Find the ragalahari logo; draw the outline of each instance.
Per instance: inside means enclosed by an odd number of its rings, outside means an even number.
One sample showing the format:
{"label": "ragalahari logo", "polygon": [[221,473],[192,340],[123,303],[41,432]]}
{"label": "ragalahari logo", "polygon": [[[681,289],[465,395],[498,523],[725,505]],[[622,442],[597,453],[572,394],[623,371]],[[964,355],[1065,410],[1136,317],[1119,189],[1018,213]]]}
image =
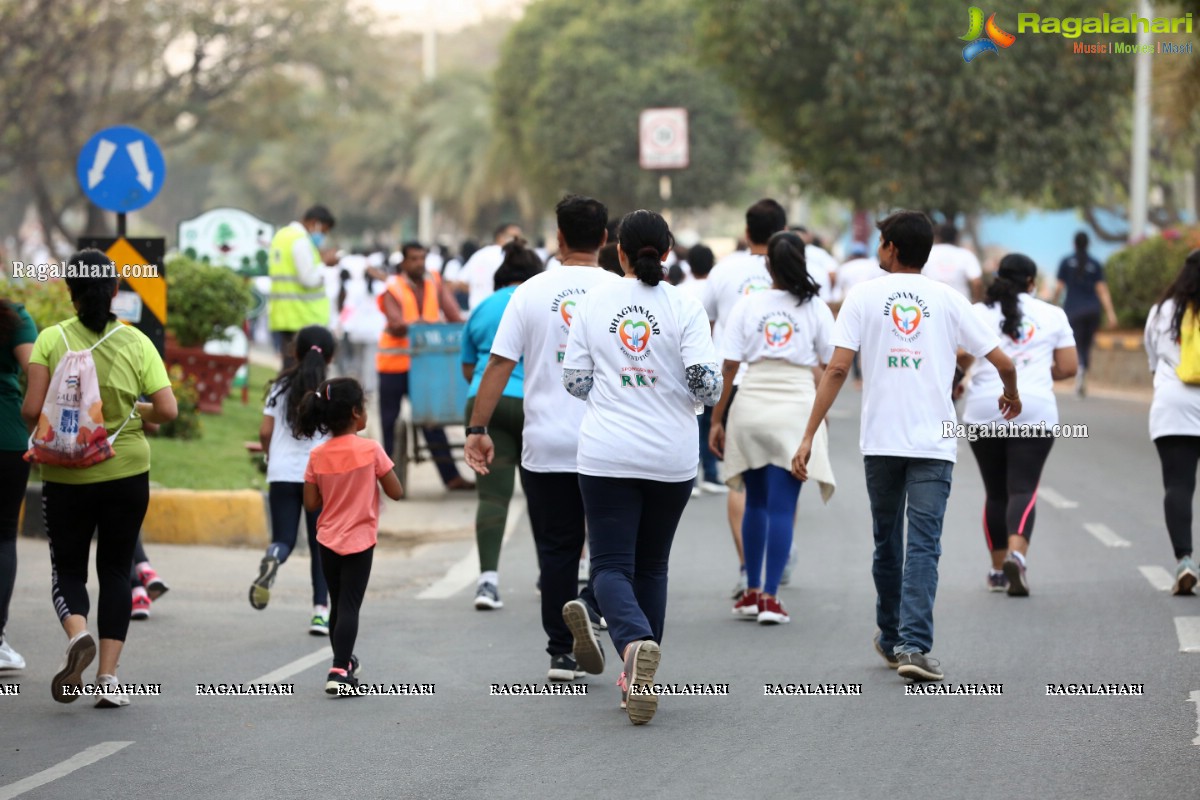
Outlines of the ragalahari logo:
{"label": "ragalahari logo", "polygon": [[964,61],[968,63],[981,54],[987,52],[994,52],[999,53],[999,49],[1008,49],[1016,40],[1015,36],[1000,29],[995,21],[996,13],[991,14],[984,23],[983,11],[977,7],[970,7],[969,12],[969,33],[959,38],[970,43],[964,47],[962,52]]}
{"label": "ragalahari logo", "polygon": [[897,303],[892,305],[892,320],[897,329],[905,336],[910,336],[916,331],[921,321],[922,315],[920,308],[916,306],[905,306]]}
{"label": "ragalahari logo", "polygon": [[786,322],[768,322],[764,327],[764,331],[767,345],[771,348],[780,348],[786,345],[791,339],[793,332],[792,326]]}
{"label": "ragalahari logo", "polygon": [[561,304],[560,309],[561,316],[565,324],[570,328],[572,320],[574,308],[577,301],[569,300]]}
{"label": "ragalahari logo", "polygon": [[649,324],[644,321],[635,321],[627,318],[621,324],[618,331],[621,342],[632,353],[640,353],[648,347],[651,331]]}

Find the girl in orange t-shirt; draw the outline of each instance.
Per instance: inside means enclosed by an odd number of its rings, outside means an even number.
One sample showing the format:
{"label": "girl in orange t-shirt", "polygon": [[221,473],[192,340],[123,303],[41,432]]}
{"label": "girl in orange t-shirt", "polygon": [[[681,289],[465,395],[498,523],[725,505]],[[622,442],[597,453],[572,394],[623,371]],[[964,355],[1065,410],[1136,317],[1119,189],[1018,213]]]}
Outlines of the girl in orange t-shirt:
{"label": "girl in orange t-shirt", "polygon": [[317,538],[322,566],[331,598],[330,635],[334,656],[324,691],[332,695],[351,694],[357,687],[360,664],[353,652],[358,630],[359,612],[367,588],[378,531],[380,488],[394,501],[404,494],[391,460],[376,441],[356,436],[367,424],[363,387],[351,377],[325,381],[302,399],[297,426],[304,437],[327,432],[332,438],[311,450],[305,474],[304,505],[311,512],[319,511]]}

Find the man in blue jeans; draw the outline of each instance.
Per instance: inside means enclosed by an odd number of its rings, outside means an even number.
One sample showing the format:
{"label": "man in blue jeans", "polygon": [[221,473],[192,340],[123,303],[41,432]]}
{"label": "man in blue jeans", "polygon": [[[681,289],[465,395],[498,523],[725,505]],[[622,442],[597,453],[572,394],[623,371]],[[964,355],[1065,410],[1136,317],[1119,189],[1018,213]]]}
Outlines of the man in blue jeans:
{"label": "man in blue jeans", "polygon": [[[1006,421],[1021,413],[1014,364],[999,348],[998,336],[976,316],[967,300],[957,291],[920,274],[934,242],[931,221],[921,212],[900,211],[880,221],[879,264],[890,275],[860,284],[849,293],[838,315],[833,341],[835,352],[818,389],[806,434],[792,463],[795,476],[805,481],[813,437],[846,380],[856,353],[860,354],[864,380],[860,441],[873,520],[875,550],[872,570],[877,592],[877,626],[874,646],[890,667],[909,680],[943,680],[938,661],[927,657],[933,646],[933,607],[936,595],[942,526],[957,449],[957,439],[943,437],[943,420],[956,421],[951,395],[960,348],[976,358],[987,358],[998,370],[1005,388],[998,405]],[[907,547],[903,536],[906,507],[908,524]]]}

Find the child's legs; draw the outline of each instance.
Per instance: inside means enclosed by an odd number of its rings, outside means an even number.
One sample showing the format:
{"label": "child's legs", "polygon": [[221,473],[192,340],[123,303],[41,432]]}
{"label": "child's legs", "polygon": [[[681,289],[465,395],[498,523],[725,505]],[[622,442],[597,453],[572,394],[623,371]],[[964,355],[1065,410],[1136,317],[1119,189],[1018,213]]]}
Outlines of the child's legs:
{"label": "child's legs", "polygon": [[310,556],[310,570],[313,593],[313,605],[328,606],[328,590],[321,562],[321,548],[317,540],[317,527],[320,511],[311,512],[306,510],[305,516]]}
{"label": "child's legs", "polygon": [[303,504],[303,483],[283,482],[270,482],[268,495],[272,532],[272,543],[266,552],[278,559],[280,563],[284,563],[295,547]]}
{"label": "child's legs", "polygon": [[321,544],[320,553],[328,584],[332,603],[330,623],[331,642],[334,654],[333,664],[335,668],[348,669],[358,633],[359,612],[368,584],[373,557],[374,546],[361,552],[348,555],[339,555]]}

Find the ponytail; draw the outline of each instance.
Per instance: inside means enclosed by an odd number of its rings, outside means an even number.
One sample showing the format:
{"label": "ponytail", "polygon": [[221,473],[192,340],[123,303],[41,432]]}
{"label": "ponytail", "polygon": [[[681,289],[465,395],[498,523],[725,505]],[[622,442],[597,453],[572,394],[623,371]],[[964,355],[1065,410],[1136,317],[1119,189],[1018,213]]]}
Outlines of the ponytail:
{"label": "ponytail", "polygon": [[622,219],[618,229],[619,246],[630,262],[635,278],[649,286],[657,286],[663,279],[662,257],[674,246],[674,239],[664,218],[659,214],[645,210],[638,210],[628,214]]}
{"label": "ponytail", "polygon": [[804,242],[795,232],[782,231],[771,235],[767,245],[767,266],[772,278],[777,285],[797,298],[799,306],[819,294],[819,286],[808,272]]}
{"label": "ponytail", "polygon": [[1088,251],[1089,239],[1087,233],[1083,231],[1079,231],[1074,238],[1075,258],[1075,269],[1073,275],[1075,279],[1083,278],[1089,259]]}
{"label": "ponytail", "polygon": [[285,419],[294,436],[300,438],[298,420],[301,402],[307,393],[315,391],[327,377],[327,369],[335,354],[336,342],[331,332],[321,326],[306,326],[298,332],[293,342],[295,363],[281,372],[272,385],[268,387],[268,394],[275,393],[272,405],[284,401]]}
{"label": "ponytail", "polygon": [[300,438],[311,438],[319,433],[331,433],[335,435],[351,433],[350,428],[353,423],[354,411],[363,411],[365,398],[361,385],[354,378],[337,378],[322,382],[315,390],[307,392],[301,400],[298,408],[295,432]]}
{"label": "ponytail", "polygon": [[1159,308],[1168,299],[1174,302],[1174,311],[1171,326],[1172,337],[1177,341],[1180,339],[1183,319],[1189,309],[1200,313],[1200,249],[1192,251],[1186,258],[1183,266],[1174,280],[1159,299]]}
{"label": "ponytail", "polygon": [[1036,265],[1030,258],[1022,254],[1010,253],[1001,259],[995,278],[987,290],[985,303],[990,308],[999,302],[1003,317],[1001,329],[1005,335],[1014,340],[1019,339],[1022,320],[1019,299],[1019,295],[1027,290],[1029,281],[1036,279],[1038,273]]}
{"label": "ponytail", "polygon": [[73,254],[68,263],[76,266],[79,277],[67,277],[65,281],[72,300],[77,308],[77,315],[81,323],[90,330],[97,333],[102,333],[109,323],[117,319],[111,312],[111,303],[118,284],[115,274],[109,275],[111,262],[107,255],[98,250],[88,248]]}

